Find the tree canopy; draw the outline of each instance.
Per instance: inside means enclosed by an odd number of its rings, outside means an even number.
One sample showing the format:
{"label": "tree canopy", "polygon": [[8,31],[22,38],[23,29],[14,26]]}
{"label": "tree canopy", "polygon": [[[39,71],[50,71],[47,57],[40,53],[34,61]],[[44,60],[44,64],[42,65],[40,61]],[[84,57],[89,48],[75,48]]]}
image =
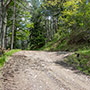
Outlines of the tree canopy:
{"label": "tree canopy", "polygon": [[[39,49],[43,47],[48,47],[49,43],[52,43],[51,49],[55,49],[53,43],[57,49],[64,49],[65,45],[76,44],[81,46],[79,47],[82,47],[81,44],[85,44],[85,45],[89,46],[90,42],[90,1],[88,0],[22,0],[1,0],[0,3],[0,37],[0,46],[3,48],[12,48],[10,49],[16,48],[33,50],[35,49]],[[66,48],[67,51],[70,48]],[[57,42],[59,43],[56,43]]]}

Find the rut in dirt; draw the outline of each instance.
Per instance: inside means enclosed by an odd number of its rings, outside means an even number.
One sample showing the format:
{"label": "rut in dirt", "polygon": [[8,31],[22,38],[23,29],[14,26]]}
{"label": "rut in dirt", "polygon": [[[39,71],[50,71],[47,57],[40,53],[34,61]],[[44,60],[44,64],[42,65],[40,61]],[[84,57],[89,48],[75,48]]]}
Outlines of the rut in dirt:
{"label": "rut in dirt", "polygon": [[88,76],[83,75],[76,70],[72,70],[69,66],[69,68],[63,63],[61,62],[64,62],[64,58],[67,56],[72,54],[73,53],[65,52],[53,52],[35,51],[20,51],[11,56],[9,60],[8,61],[4,66],[1,71],[2,72],[0,76],[0,90],[90,90],[90,77]]}

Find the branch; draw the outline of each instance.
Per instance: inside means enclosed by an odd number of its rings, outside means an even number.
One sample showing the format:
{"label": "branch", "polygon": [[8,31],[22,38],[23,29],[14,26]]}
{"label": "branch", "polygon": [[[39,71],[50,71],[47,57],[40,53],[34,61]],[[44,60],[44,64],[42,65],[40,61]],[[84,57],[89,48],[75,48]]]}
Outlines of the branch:
{"label": "branch", "polygon": [[4,4],[4,1],[2,0],[1,1],[1,5],[3,8]]}
{"label": "branch", "polygon": [[8,9],[9,6],[12,1],[13,0],[8,0],[6,5],[6,9]]}

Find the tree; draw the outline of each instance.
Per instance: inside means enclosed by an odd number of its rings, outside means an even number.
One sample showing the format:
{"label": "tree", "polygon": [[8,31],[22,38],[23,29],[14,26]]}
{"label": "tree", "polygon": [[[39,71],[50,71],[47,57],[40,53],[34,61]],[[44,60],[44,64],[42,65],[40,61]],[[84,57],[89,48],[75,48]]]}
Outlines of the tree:
{"label": "tree", "polygon": [[5,48],[5,35],[7,22],[7,11],[11,2],[12,2],[12,0],[8,0],[4,1],[6,0],[1,0],[1,14],[2,12],[1,16],[2,20],[1,18],[2,22],[1,29],[1,47],[4,48]]}
{"label": "tree", "polygon": [[14,0],[14,4],[13,11],[13,23],[12,30],[12,34],[11,45],[11,49],[15,48],[14,47],[13,44],[14,46],[14,37],[15,25],[15,18],[16,6],[16,0]]}
{"label": "tree", "polygon": [[[16,9],[14,14],[14,3],[13,1],[10,5],[10,9],[9,7],[7,14],[8,12],[8,16],[7,20],[8,18],[7,29],[7,39],[8,43],[7,48],[10,48],[12,44],[11,45],[12,38],[12,36],[14,40],[12,41],[14,41],[13,44],[13,48],[20,48],[23,49],[21,48],[27,49],[21,46],[23,45],[21,44],[24,44],[25,47],[28,46],[25,44],[27,44],[29,35],[29,28],[33,27],[33,25],[30,21],[29,23],[31,16],[29,8],[27,8],[25,8],[26,4],[27,6],[28,7],[27,2],[22,1],[24,2],[19,1],[21,0],[16,0],[15,10]],[[15,24],[14,29],[14,33],[12,33],[13,28],[13,24],[14,26]],[[14,19],[15,20],[14,24],[13,23]],[[14,16],[16,18],[13,19]],[[24,42],[25,42],[25,43],[21,43]],[[14,15],[15,13],[15,16]]]}

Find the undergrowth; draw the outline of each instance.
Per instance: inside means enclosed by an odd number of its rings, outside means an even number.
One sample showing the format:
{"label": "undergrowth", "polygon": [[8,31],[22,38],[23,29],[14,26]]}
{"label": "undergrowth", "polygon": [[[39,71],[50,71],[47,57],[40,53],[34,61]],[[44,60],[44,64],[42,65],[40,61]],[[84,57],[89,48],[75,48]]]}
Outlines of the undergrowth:
{"label": "undergrowth", "polygon": [[8,58],[10,56],[16,52],[21,51],[18,49],[14,49],[12,50],[11,50],[3,54],[0,58],[0,67],[2,67],[3,66],[5,62]]}
{"label": "undergrowth", "polygon": [[[74,54],[70,56],[69,55],[65,61],[66,61],[66,64],[67,62],[70,66],[71,65],[77,69],[81,71],[85,74],[90,75],[90,49],[88,50],[80,50],[78,51]],[[77,55],[77,54],[79,54],[78,58]]]}

